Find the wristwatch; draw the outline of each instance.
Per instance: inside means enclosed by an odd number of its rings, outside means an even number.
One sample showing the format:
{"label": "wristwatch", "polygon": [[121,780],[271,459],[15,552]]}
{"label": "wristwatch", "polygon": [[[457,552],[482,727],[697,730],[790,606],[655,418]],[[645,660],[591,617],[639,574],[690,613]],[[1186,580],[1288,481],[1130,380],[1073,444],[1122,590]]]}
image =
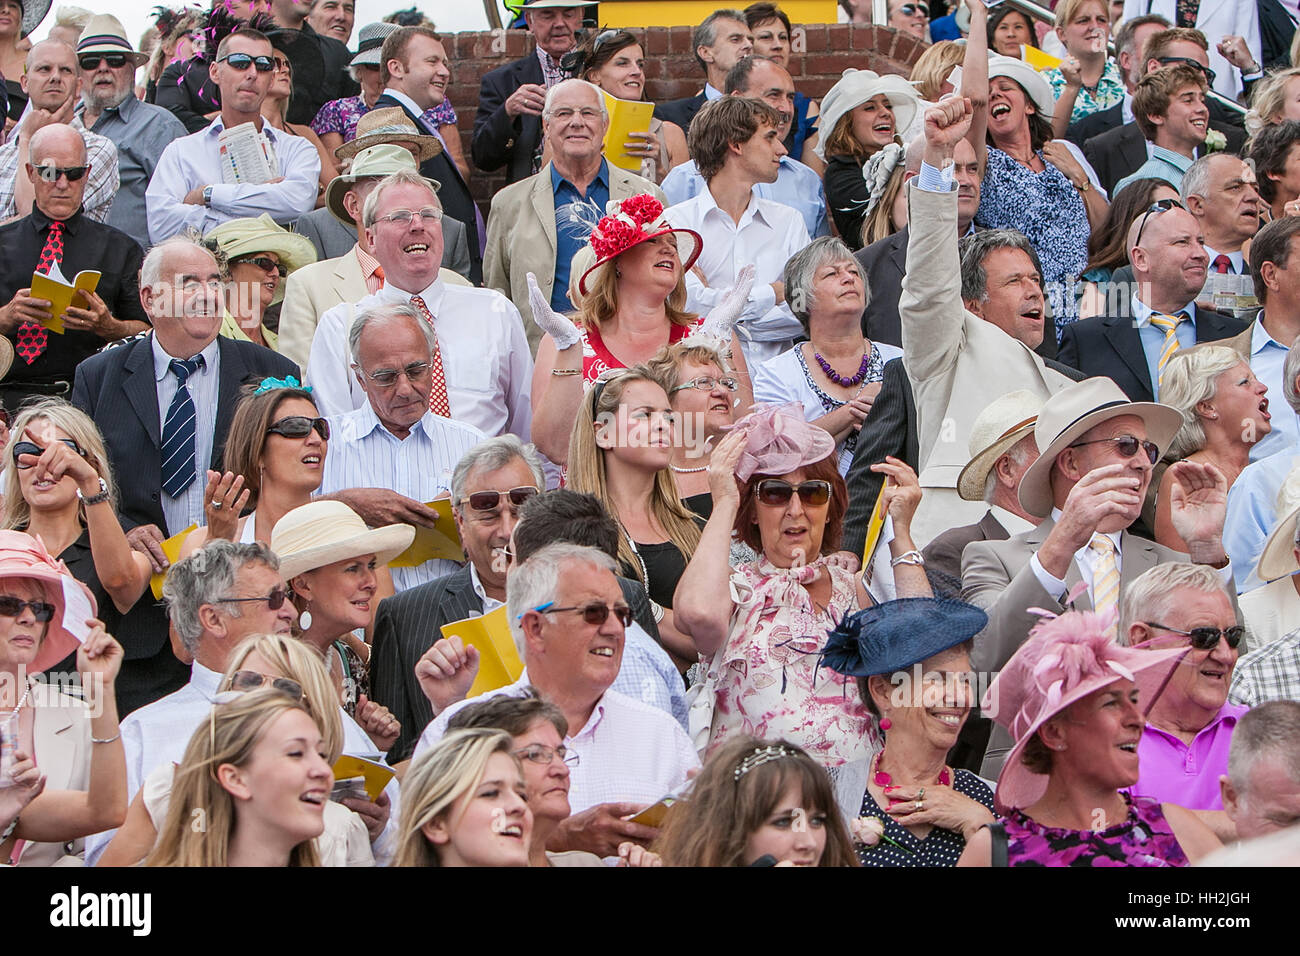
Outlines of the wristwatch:
{"label": "wristwatch", "polygon": [[90,496],[85,496],[79,488],[76,489],[76,495],[86,507],[102,503],[108,501],[109,497],[109,491],[105,479],[99,476],[98,481],[100,490],[97,494]]}
{"label": "wristwatch", "polygon": [[203,188],[202,195],[204,207],[210,207],[212,197],[213,185],[208,185]]}

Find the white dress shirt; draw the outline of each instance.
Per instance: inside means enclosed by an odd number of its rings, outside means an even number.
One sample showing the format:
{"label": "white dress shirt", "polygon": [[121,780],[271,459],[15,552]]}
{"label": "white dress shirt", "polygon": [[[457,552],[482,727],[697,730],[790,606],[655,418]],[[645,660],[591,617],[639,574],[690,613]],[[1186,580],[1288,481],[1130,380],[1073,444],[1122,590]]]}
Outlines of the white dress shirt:
{"label": "white dress shirt", "polygon": [[[175,535],[192,524],[205,525],[204,496],[206,488],[206,473],[211,463],[213,438],[215,433],[220,377],[220,351],[216,339],[201,351],[205,365],[189,375],[186,384],[195,409],[195,478],[178,498],[173,498],[159,487],[161,505],[167,525],[166,536]],[[155,335],[150,334],[159,409],[160,436],[171,404],[178,390],[179,378],[170,372],[170,363],[174,357],[165,352]]]}
{"label": "white dress shirt", "polygon": [[[351,488],[378,488],[389,489],[420,502],[426,502],[450,491],[452,472],[462,456],[487,436],[472,426],[438,416],[428,410],[412,427],[405,439],[399,438],[381,424],[368,402],[359,409],[330,418],[331,442],[325,461],[321,493],[328,494]],[[417,567],[391,568],[395,589],[399,592],[458,570],[459,563],[436,558]]]}
{"label": "white dress shirt", "polygon": [[[565,745],[579,754],[579,764],[572,769],[569,800],[573,814],[599,804],[613,802],[652,803],[685,783],[688,771],[700,767],[699,757],[683,728],[662,710],[610,689],[598,700],[586,725],[565,738]],[[530,684],[526,669],[516,683],[445,708],[425,729],[414,749],[413,760],[441,739],[452,716],[463,707],[501,693],[519,697]]]}
{"label": "white dress shirt", "polygon": [[[824,188],[821,176],[809,167],[790,156],[782,156],[780,160],[777,180],[773,183],[757,183],[753,188],[754,194],[760,198],[772,200],[792,208],[801,215],[809,235],[815,238],[830,234]],[[699,173],[694,160],[690,159],[673,167],[665,177],[660,185],[670,205],[680,204],[707,190],[707,184]]]}
{"label": "white dress shirt", "polygon": [[[288,226],[314,207],[319,190],[320,156],[313,144],[303,137],[281,132],[264,123],[262,129],[276,155],[283,181],[275,184],[223,183],[218,137],[224,128],[222,117],[217,116],[207,128],[171,142],[164,150],[146,192],[149,233],[154,243],[192,228],[204,233],[218,224],[235,218],[255,218],[266,212],[278,223]],[[184,203],[184,199],[194,188],[212,185],[211,206]]]}
{"label": "white dress shirt", "polygon": [[[419,294],[435,321],[452,418],[475,427],[489,437],[509,432],[528,442],[531,424],[530,389],[534,365],[519,312],[510,300],[495,290],[449,285],[437,279]],[[376,304],[409,302],[413,295],[388,282],[377,292],[354,304],[343,303],[323,313],[315,332],[305,373],[321,413],[330,419],[368,404],[352,370],[347,336],[355,315]]]}
{"label": "white dress shirt", "polygon": [[744,351],[747,365],[753,369],[791,347],[796,337],[805,334],[802,326],[785,303],[777,305],[771,283],[782,281],[787,260],[811,241],[801,215],[786,205],[752,196],[739,224],[718,207],[711,192],[707,188],[693,198],[669,208],[665,217],[675,226],[692,229],[702,236],[703,251],[687,278],[687,310],[704,314],[717,305],[734,284],[737,274],[744,265],[754,264],[755,276],[751,293],[735,329]]}

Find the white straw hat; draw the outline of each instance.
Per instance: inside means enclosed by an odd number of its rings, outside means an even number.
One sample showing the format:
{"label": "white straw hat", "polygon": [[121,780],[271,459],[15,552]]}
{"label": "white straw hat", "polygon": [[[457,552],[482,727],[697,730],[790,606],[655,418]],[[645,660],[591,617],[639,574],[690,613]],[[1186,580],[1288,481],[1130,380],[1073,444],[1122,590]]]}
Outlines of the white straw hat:
{"label": "white straw hat", "polygon": [[344,503],[331,500],[316,500],[287,512],[272,528],[271,547],[280,559],[280,571],[286,581],[302,573],[362,555],[374,554],[379,564],[385,565],[408,548],[414,539],[415,529],[407,524],[396,524],[370,530],[361,517]]}
{"label": "white straw hat", "polygon": [[1032,432],[1044,400],[1032,392],[1022,389],[1005,394],[992,402],[981,411],[973,424],[969,444],[971,459],[958,476],[957,489],[960,497],[969,501],[982,501],[989,472],[1000,457],[1019,441]]}

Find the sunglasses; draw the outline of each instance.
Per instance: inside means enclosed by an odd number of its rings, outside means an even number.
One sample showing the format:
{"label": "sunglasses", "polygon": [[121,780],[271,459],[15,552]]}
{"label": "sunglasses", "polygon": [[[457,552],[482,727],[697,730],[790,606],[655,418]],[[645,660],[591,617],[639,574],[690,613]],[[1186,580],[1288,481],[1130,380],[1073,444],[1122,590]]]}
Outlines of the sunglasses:
{"label": "sunglasses", "polygon": [[905,3],[898,9],[906,16],[912,16],[919,11],[928,18],[930,11],[928,5],[921,3]]}
{"label": "sunglasses", "polygon": [[239,670],[232,675],[230,686],[233,691],[248,692],[266,686],[282,692],[296,700],[301,700],[305,697],[302,685],[298,682],[287,678],[271,677],[252,670]]}
{"label": "sunglasses", "polygon": [[1213,86],[1216,77],[1216,73],[1208,67],[1189,57],[1181,57],[1168,56],[1155,58],[1161,65],[1182,64],[1194,67],[1202,73],[1205,77],[1208,85]]}
{"label": "sunglasses", "polygon": [[582,614],[584,622],[593,626],[600,626],[604,624],[612,611],[616,618],[625,628],[631,625],[633,618],[631,610],[626,604],[618,604],[613,606],[603,603],[594,603],[581,606],[553,607],[548,603],[531,609],[540,613],[554,613],[576,611]]}
{"label": "sunglasses", "polygon": [[489,511],[495,509],[499,506],[502,494],[507,495],[510,503],[516,507],[521,506],[527,501],[538,493],[537,487],[529,486],[522,486],[510,489],[507,493],[492,490],[473,493],[457,502],[458,506],[467,502],[474,511]]}
{"label": "sunglasses", "polygon": [[1187,631],[1169,627],[1155,622],[1144,622],[1147,626],[1189,638],[1193,648],[1199,650],[1211,650],[1218,645],[1220,638],[1225,639],[1232,650],[1238,648],[1244,637],[1246,629],[1241,625],[1233,625],[1223,629],[1208,627],[1200,627]]}
{"label": "sunglasses", "polygon": [[255,67],[258,73],[268,73],[273,71],[275,67],[274,58],[264,55],[254,56],[244,53],[234,53],[218,58],[216,62],[227,62],[234,70],[245,71],[251,66]]}
{"label": "sunglasses", "polygon": [[230,597],[216,599],[220,603],[255,603],[266,602],[269,609],[273,611],[282,608],[288,596],[288,590],[281,586],[276,586],[269,594],[261,596],[240,598]]}
{"label": "sunglasses", "polygon": [[1144,211],[1134,246],[1140,246],[1141,241],[1147,220],[1151,215],[1160,213],[1175,208],[1185,209],[1184,205],[1178,199],[1166,198],[1155,201]]}
{"label": "sunglasses", "polygon": [[246,264],[252,264],[266,273],[277,272],[282,279],[289,273],[283,263],[279,263],[265,256],[255,256],[253,257],[242,258],[232,261],[231,265]]}
{"label": "sunglasses", "polygon": [[323,441],[328,441],[330,437],[330,429],[328,421],[324,417],[311,418],[304,416],[289,416],[275,422],[267,428],[267,434],[276,434],[284,437],[297,439],[306,438],[314,428]]}
{"label": "sunglasses", "polygon": [[89,168],[89,164],[72,167],[60,167],[48,165],[42,165],[33,167],[35,171],[42,180],[48,183],[56,183],[61,176],[66,176],[69,182],[76,182],[82,180]]}
{"label": "sunglasses", "polygon": [[1123,458],[1131,458],[1138,454],[1139,449],[1144,451],[1150,463],[1154,465],[1159,459],[1160,454],[1158,446],[1149,440],[1140,440],[1130,434],[1117,437],[1093,440],[1074,443],[1067,447],[1080,447],[1086,445],[1105,443],[1113,443]]}
{"label": "sunglasses", "polygon": [[48,622],[53,618],[56,609],[54,605],[43,601],[26,601],[12,595],[0,595],[0,616],[17,618],[25,608],[30,608],[37,622],[43,623]]}
{"label": "sunglasses", "polygon": [[78,60],[81,70],[89,71],[97,69],[101,63],[106,63],[110,68],[115,69],[123,67],[127,61],[126,55],[118,53],[90,53],[82,55]]}
{"label": "sunglasses", "polygon": [[[21,470],[25,470],[34,466],[35,462],[24,464],[19,461],[20,456],[32,456],[38,458],[44,453],[45,449],[29,441],[19,441],[12,444],[12,453],[16,467]],[[84,458],[86,453],[77,442],[71,439],[59,439],[59,441]]]}
{"label": "sunglasses", "polygon": [[759,502],[772,506],[786,506],[796,492],[804,505],[820,506],[826,504],[830,497],[832,488],[830,481],[820,480],[803,481],[797,487],[782,479],[764,479],[758,483],[755,489],[755,495]]}
{"label": "sunglasses", "polygon": [[291,64],[289,60],[283,57],[275,57],[274,62],[276,70],[281,71],[291,71]]}

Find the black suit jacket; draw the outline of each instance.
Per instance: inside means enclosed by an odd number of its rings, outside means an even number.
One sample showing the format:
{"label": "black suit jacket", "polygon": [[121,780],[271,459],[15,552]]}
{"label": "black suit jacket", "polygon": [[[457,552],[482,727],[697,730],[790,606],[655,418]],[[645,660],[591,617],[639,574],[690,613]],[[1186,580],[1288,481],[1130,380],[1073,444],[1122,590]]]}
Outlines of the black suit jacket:
{"label": "black suit jacket", "polygon": [[682,128],[683,132],[687,132],[694,117],[706,102],[705,92],[702,90],[694,96],[687,98],[656,104],[654,111],[654,116],[662,121],[675,123]]}
{"label": "black suit jacket", "polygon": [[[1089,139],[1083,145],[1084,155],[1095,171],[1103,187],[1112,197],[1115,184],[1141,167],[1147,160],[1146,140],[1135,122],[1112,128]],[[1223,118],[1224,108],[1210,102],[1210,127],[1223,133],[1227,139],[1226,151],[1239,154],[1244,146],[1245,134],[1244,128]]]}
{"label": "black suit jacket", "polygon": [[507,165],[507,182],[512,183],[533,175],[532,162],[542,137],[540,116],[524,115],[512,118],[506,112],[504,103],[522,84],[544,84],[544,73],[534,50],[524,57],[488,72],[481,79],[480,92],[471,143],[471,154],[475,166],[487,172]]}
{"label": "black suit jacket", "polygon": [[959,597],[961,592],[961,558],[966,545],[974,541],[991,540],[1007,540],[1010,534],[989,510],[977,523],[951,528],[936,537],[922,550],[926,569],[937,596]]}
{"label": "black suit jacket", "polygon": [[[444,150],[420,165],[420,175],[436,180],[440,185],[439,198],[447,214],[463,223],[466,230],[471,262],[470,281],[477,285],[482,284],[482,256],[476,207],[468,186],[454,162],[449,159]],[[422,133],[433,135],[437,132],[429,128],[418,115],[413,114],[401,101],[382,93],[376,100],[375,108],[386,107],[400,107]]]}
{"label": "black suit jacket", "polygon": [[[422,655],[442,636],[440,629],[444,624],[483,614],[483,603],[473,588],[469,564],[453,573],[407,590],[382,601],[377,611],[370,665],[371,698],[387,707],[402,724],[399,737],[388,755],[391,763],[409,758],[421,734],[435,715],[415,676],[415,667]],[[657,641],[658,635],[644,587],[637,582],[619,577],[619,583],[636,622]]]}
{"label": "black suit jacket", "polygon": [[1123,101],[1110,108],[1092,113],[1078,121],[1070,124],[1066,131],[1065,138],[1082,149],[1089,139],[1123,125]]}
{"label": "black suit jacket", "polygon": [[873,342],[882,342],[901,347],[901,322],[898,309],[902,281],[906,270],[906,258],[909,229],[905,226],[896,232],[877,241],[854,253],[855,258],[863,270],[870,293],[862,318],[863,333]]}
{"label": "black suit jacket", "polygon": [[[1154,401],[1154,393],[1140,335],[1130,315],[1095,316],[1064,327],[1058,355],[1060,361],[1083,372],[1087,376],[1106,376],[1112,379],[1132,401]],[[1196,312],[1197,343],[1217,341],[1239,334],[1250,323],[1215,311],[1197,307]]]}

